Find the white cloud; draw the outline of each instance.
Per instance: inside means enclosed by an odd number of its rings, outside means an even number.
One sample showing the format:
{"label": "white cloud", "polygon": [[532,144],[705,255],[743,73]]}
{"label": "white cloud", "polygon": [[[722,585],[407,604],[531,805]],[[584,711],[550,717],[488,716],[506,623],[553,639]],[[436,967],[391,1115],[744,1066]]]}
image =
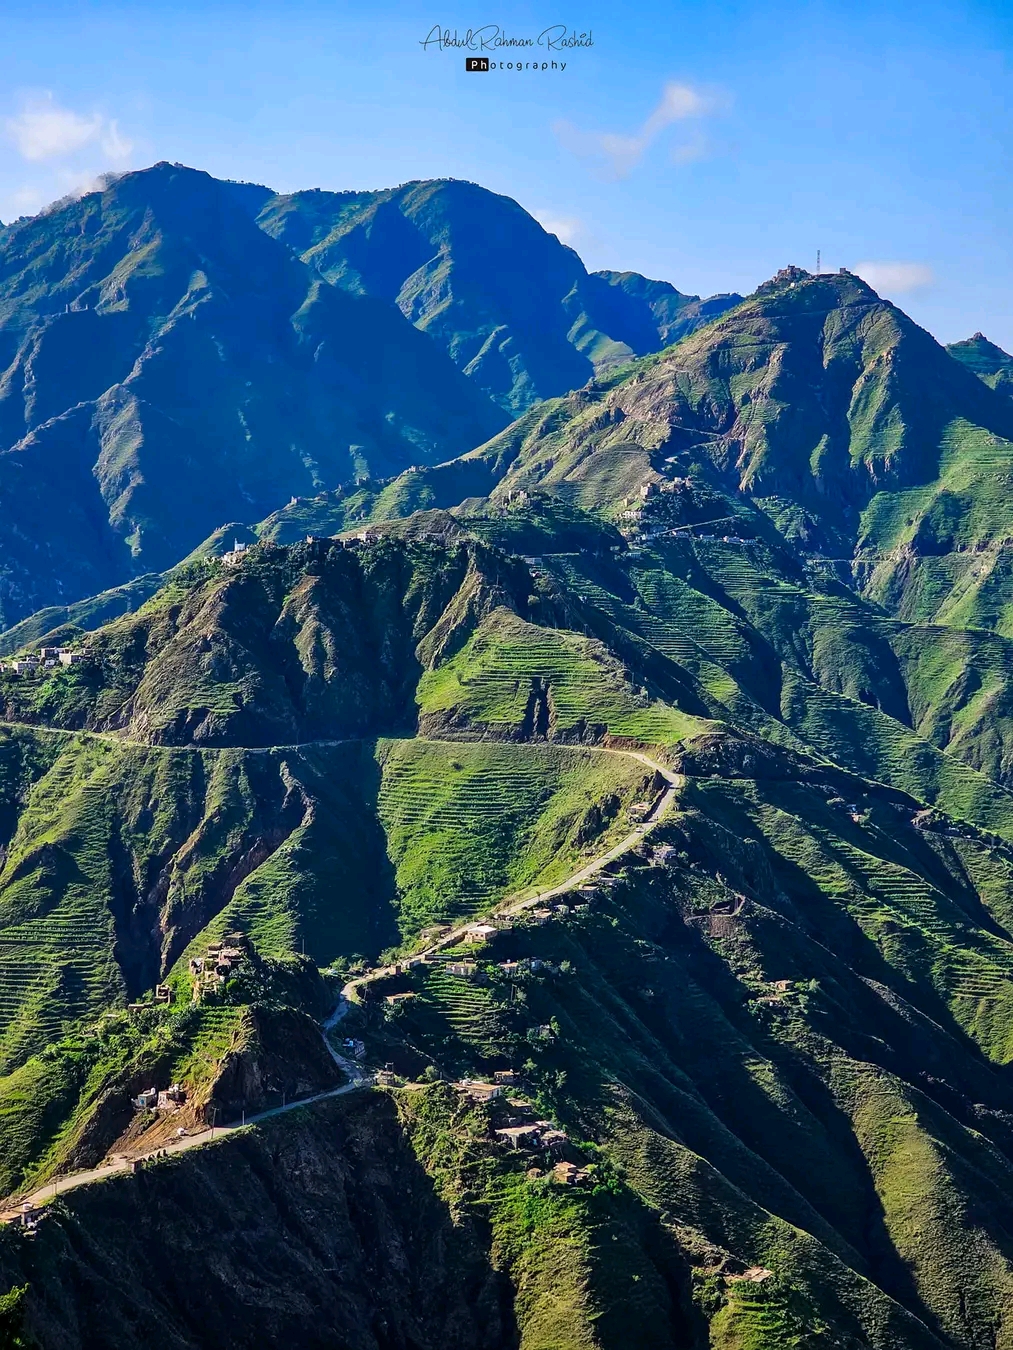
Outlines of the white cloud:
{"label": "white cloud", "polygon": [[550,211],[536,211],[531,213],[547,232],[555,235],[563,243],[571,246],[584,235],[585,229],[583,222],[579,218],[562,216]]}
{"label": "white cloud", "polygon": [[116,121],[107,119],[100,113],[80,114],[57,104],[52,93],[47,92],[26,97],[18,114],[5,120],[5,135],[25,160],[32,162],[66,158],[89,146],[97,145],[108,159],[118,163],[125,160],[133,149],[132,143],[122,135]]}
{"label": "white cloud", "polygon": [[[563,147],[577,155],[594,161],[598,169],[610,178],[625,178],[640,163],[651,144],[672,124],[706,116],[722,107],[722,100],[714,94],[697,89],[688,84],[671,81],[666,83],[659,101],[634,135],[585,132],[564,119],[554,123],[553,130]],[[674,163],[687,163],[700,158],[707,152],[707,142],[698,134],[674,148],[671,157]]]}
{"label": "white cloud", "polygon": [[855,264],[852,270],[877,291],[889,293],[903,293],[913,291],[932,284],[934,277],[931,267],[925,264],[906,262],[866,261]]}
{"label": "white cloud", "polygon": [[101,148],[104,154],[113,162],[122,162],[128,159],[134,148],[134,144],[122,134],[116,120],[111,120],[105,125],[101,141]]}
{"label": "white cloud", "polygon": [[670,153],[671,162],[677,165],[683,165],[695,162],[707,158],[712,151],[712,144],[709,138],[702,133],[698,132],[686,140],[674,146]]}
{"label": "white cloud", "polygon": [[9,221],[18,217],[37,213],[45,203],[45,197],[37,188],[30,186],[22,186],[11,191],[0,198],[0,220]]}

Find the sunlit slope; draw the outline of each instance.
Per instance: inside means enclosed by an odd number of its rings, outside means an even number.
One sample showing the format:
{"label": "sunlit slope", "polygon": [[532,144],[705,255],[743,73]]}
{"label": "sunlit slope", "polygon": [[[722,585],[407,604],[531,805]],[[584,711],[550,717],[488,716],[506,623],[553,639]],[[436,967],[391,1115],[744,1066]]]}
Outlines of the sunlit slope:
{"label": "sunlit slope", "polygon": [[510,744],[438,744],[418,739],[380,742],[376,752],[382,775],[377,796],[378,811],[394,873],[399,932],[410,938],[425,925],[486,912],[505,896],[531,893],[565,879],[583,859],[603,851],[630,832],[628,806],[652,792],[653,771],[634,760],[575,748]]}
{"label": "sunlit slope", "polygon": [[629,671],[602,643],[568,632],[538,627],[501,608],[491,613],[457,655],[422,677],[419,687],[420,724],[424,730],[450,728],[463,735],[484,734],[574,742],[603,740],[668,745],[705,728],[707,723],[667,705],[634,682]]}
{"label": "sunlit slope", "polygon": [[531,580],[522,565],[473,543],[447,549],[427,543],[403,546],[395,541],[358,551],[322,541],[287,550],[265,545],[234,570],[216,561],[193,563],[136,612],[111,623],[87,640],[85,662],[27,681],[0,675],[9,718],[120,732],[150,742],[265,745],[353,737],[414,728],[415,688],[423,669],[439,659],[444,646],[496,604],[506,602],[526,611]]}
{"label": "sunlit slope", "polygon": [[[1013,1053],[1008,1026],[1013,977],[1010,907],[1011,850],[945,818],[928,825],[896,794],[869,788],[845,799],[830,771],[794,781],[776,776],[692,779],[664,836],[676,851],[663,868],[637,859],[586,911],[497,938],[489,961],[536,956],[548,964],[514,988],[490,964],[491,984],[480,991],[427,971],[412,979],[417,999],[387,1022],[389,1035],[451,1057],[456,1071],[481,1075],[517,1058],[571,1131],[598,1141],[691,1264],[698,1305],[709,1320],[707,1345],[779,1347],[798,1343],[910,1347],[977,1345],[1008,1317],[1013,1246],[1002,1217],[1013,1193],[1010,1090],[1003,1069]],[[620,1265],[615,1278],[635,1287],[631,1269]],[[551,1018],[552,1036],[536,1034]]]}
{"label": "sunlit slope", "polygon": [[[716,521],[718,534],[729,533],[729,521],[789,546],[799,559],[833,558],[849,583],[853,574],[868,593],[903,618],[1002,628],[1007,607],[1003,547],[1013,533],[1007,505],[1013,465],[1013,404],[857,277],[841,274],[813,276],[789,267],[735,309],[661,353],[627,364],[564,398],[549,401],[461,460],[366,492],[355,505],[360,516],[379,520],[421,506],[449,507],[469,496],[490,494],[499,503],[520,492],[544,492],[615,520],[644,485],[678,473],[690,480],[662,513],[674,524]],[[464,466],[470,466],[471,486],[464,487]]]}
{"label": "sunlit slope", "polygon": [[189,950],[227,932],[242,931],[265,956],[304,950],[323,966],[340,957],[377,952],[430,923],[486,910],[505,894],[560,876],[628,829],[625,807],[641,797],[652,772],[632,760],[551,746],[453,745],[387,741],[254,752],[145,749],[96,739],[3,733],[3,754],[34,778],[9,816],[5,862],[0,877],[0,1043],[8,1066],[105,1007],[139,997],[167,974]]}
{"label": "sunlit slope", "polygon": [[450,357],[469,379],[514,416],[537,401],[585,384],[594,373],[638,354],[657,350],[738,302],[740,296],[718,295],[705,301],[634,273],[588,273],[577,254],[511,199],[469,182],[447,179],[409,182],[397,188],[363,192],[296,192],[266,199],[256,219],[269,236],[286,244],[332,284],[354,293],[374,296],[395,306]]}
{"label": "sunlit slope", "polygon": [[1005,711],[1010,697],[1011,653],[1006,639],[988,633],[900,623],[839,585],[802,569],[762,545],[684,540],[651,548],[625,563],[572,557],[546,559],[546,565],[591,607],[634,632],[690,672],[711,702],[711,712],[787,747],[804,746],[862,775],[888,783],[1004,833],[1009,829],[1010,721]]}

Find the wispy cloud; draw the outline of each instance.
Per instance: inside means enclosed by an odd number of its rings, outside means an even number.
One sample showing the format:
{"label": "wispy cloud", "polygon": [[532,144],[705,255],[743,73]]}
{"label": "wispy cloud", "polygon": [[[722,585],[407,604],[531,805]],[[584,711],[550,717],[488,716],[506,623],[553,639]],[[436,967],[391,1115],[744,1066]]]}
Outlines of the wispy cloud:
{"label": "wispy cloud", "polygon": [[0,141],[11,145],[16,157],[7,156],[12,169],[17,157],[24,163],[5,181],[0,175],[0,218],[7,219],[38,212],[48,203],[82,195],[101,186],[106,173],[127,170],[138,151],[137,143],[122,130],[118,121],[99,108],[76,110],[62,105],[51,90],[26,90],[14,103],[14,109],[6,117],[0,116]]}
{"label": "wispy cloud", "polygon": [[[705,91],[688,84],[672,81],[665,84],[660,100],[636,132],[631,135],[609,132],[585,132],[568,121],[560,120],[553,124],[553,130],[561,145],[572,153],[593,162],[600,173],[611,179],[626,178],[641,162],[650,146],[673,124],[702,118],[720,109],[727,100],[712,91]],[[674,163],[687,163],[705,156],[708,151],[707,139],[697,132],[672,148],[671,158]]]}
{"label": "wispy cloud", "polygon": [[107,160],[118,163],[124,161],[131,153],[133,146],[120,130],[116,121],[106,118],[100,111],[82,114],[59,105],[50,91],[26,97],[18,113],[6,119],[4,125],[7,138],[23,158],[30,162],[39,162],[73,156],[86,147],[99,149]]}
{"label": "wispy cloud", "polygon": [[44,205],[45,199],[43,195],[37,188],[25,185],[12,190],[0,198],[0,218],[5,219],[17,216],[35,213]]}
{"label": "wispy cloud", "polygon": [[896,294],[909,292],[931,285],[934,280],[933,269],[927,265],[919,263],[890,261],[865,261],[855,264],[852,270],[877,291]]}
{"label": "wispy cloud", "polygon": [[584,224],[579,218],[559,215],[551,211],[540,211],[536,210],[531,213],[547,232],[555,235],[563,243],[571,246],[581,239],[586,232]]}

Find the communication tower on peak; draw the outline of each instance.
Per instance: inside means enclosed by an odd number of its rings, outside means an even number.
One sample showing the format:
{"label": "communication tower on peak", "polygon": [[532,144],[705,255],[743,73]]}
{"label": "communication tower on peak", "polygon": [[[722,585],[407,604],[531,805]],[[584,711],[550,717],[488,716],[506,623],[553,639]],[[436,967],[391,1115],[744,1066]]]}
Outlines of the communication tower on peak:
{"label": "communication tower on peak", "polygon": [[816,274],[819,275],[821,271],[821,252],[818,248],[817,252],[816,269]]}

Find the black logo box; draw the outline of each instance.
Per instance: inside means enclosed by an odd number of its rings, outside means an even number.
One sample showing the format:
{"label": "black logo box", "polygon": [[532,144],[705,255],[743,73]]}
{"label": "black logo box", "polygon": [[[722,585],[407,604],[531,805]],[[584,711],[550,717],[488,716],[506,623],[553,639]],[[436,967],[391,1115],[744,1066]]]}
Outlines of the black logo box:
{"label": "black logo box", "polygon": [[466,71],[471,72],[485,72],[489,71],[489,58],[485,57],[466,57]]}

